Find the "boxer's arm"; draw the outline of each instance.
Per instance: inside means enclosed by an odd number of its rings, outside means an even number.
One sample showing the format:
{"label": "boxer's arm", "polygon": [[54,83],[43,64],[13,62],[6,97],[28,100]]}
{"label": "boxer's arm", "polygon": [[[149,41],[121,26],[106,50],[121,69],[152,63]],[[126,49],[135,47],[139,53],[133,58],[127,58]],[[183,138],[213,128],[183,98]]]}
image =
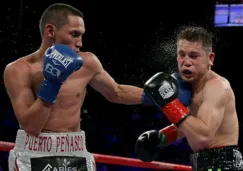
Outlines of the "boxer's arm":
{"label": "boxer's arm", "polygon": [[208,82],[204,89],[202,94],[203,98],[202,103],[196,115],[195,116],[197,117],[191,116],[189,116],[179,127],[187,138],[188,140],[196,143],[203,148],[206,147],[215,135],[221,123],[224,116],[225,105],[226,105],[228,98],[229,89],[220,81],[215,79]]}
{"label": "boxer's arm", "polygon": [[36,101],[31,88],[31,71],[28,67],[30,66],[20,63],[12,63],[14,64],[7,65],[4,71],[4,83],[14,111],[17,119],[22,128],[28,133],[36,136],[40,132],[49,116],[50,110],[51,105],[44,102],[38,98]]}
{"label": "boxer's arm", "polygon": [[180,128],[176,128],[177,134],[177,140],[184,138],[185,138],[185,136],[181,129]]}
{"label": "boxer's arm", "polygon": [[92,67],[94,71],[95,69],[95,74],[89,84],[93,88],[99,92],[108,100],[115,103],[126,104],[140,104],[142,103],[142,99],[143,89],[141,88],[129,85],[121,85],[117,83],[116,82],[104,69],[98,58],[94,56],[94,60],[92,62]]}

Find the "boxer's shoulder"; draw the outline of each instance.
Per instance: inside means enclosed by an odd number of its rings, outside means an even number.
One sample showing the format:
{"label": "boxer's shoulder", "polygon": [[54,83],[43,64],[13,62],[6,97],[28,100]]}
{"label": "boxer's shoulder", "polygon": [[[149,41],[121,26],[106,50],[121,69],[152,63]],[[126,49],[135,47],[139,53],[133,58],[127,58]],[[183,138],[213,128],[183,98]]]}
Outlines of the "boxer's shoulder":
{"label": "boxer's shoulder", "polygon": [[4,84],[10,96],[14,94],[15,93],[20,92],[22,87],[31,87],[31,78],[33,74],[32,75],[32,70],[31,68],[26,61],[21,58],[8,64],[7,65],[4,70],[3,76]]}
{"label": "boxer's shoulder", "polygon": [[232,90],[229,81],[225,78],[219,75],[216,75],[209,79],[205,85],[202,90],[202,96],[205,98],[217,101],[224,103],[226,103],[226,102],[232,94]]}
{"label": "boxer's shoulder", "polygon": [[20,75],[26,74],[27,75],[31,75],[32,71],[31,65],[30,60],[29,62],[27,55],[26,57],[22,57],[14,61],[7,64],[4,70],[4,75],[7,74],[7,75],[11,74]]}
{"label": "boxer's shoulder", "polygon": [[96,55],[94,53],[90,52],[79,52],[78,54],[81,56],[85,64],[86,61],[86,63],[89,62],[87,63],[93,62],[95,62],[93,61],[98,59]]}
{"label": "boxer's shoulder", "polygon": [[82,57],[91,57],[95,55],[94,53],[87,51],[83,52],[85,51],[81,51],[77,53]]}
{"label": "boxer's shoulder", "polygon": [[231,86],[229,82],[226,78],[221,76],[217,74],[218,75],[215,75],[207,81],[206,85],[205,86],[206,89],[212,89],[221,90],[219,89],[223,90],[226,90],[231,88]]}
{"label": "boxer's shoulder", "polygon": [[84,67],[88,67],[89,68],[92,70],[96,71],[98,69],[102,67],[101,63],[97,56],[94,53],[90,52],[79,52],[79,54],[82,58],[84,62]]}

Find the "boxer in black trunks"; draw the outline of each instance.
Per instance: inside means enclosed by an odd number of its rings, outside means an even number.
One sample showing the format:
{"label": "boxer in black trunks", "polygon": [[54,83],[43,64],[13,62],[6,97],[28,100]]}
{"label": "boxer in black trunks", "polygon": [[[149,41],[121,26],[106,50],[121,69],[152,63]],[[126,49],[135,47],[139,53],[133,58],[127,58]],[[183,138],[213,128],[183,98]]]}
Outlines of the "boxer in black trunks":
{"label": "boxer in black trunks", "polygon": [[237,114],[235,104],[235,98],[234,93],[228,80],[210,69],[214,62],[215,55],[212,50],[212,35],[202,27],[187,27],[178,34],[177,43],[177,59],[179,72],[182,79],[186,82],[190,83],[192,87],[192,103],[186,108],[178,99],[178,89],[174,78],[165,73],[159,73],[155,75],[146,82],[144,88],[145,93],[149,96],[162,111],[173,125],[159,131],[149,131],[141,135],[138,139],[136,145],[136,150],[137,156],[141,159],[145,158],[149,161],[153,160],[152,156],[162,147],[176,140],[178,137],[177,133],[180,133],[180,137],[185,137],[193,151],[191,156],[192,168],[193,171],[218,171],[231,170],[229,171],[243,170],[243,166],[242,155],[238,148],[239,127]]}

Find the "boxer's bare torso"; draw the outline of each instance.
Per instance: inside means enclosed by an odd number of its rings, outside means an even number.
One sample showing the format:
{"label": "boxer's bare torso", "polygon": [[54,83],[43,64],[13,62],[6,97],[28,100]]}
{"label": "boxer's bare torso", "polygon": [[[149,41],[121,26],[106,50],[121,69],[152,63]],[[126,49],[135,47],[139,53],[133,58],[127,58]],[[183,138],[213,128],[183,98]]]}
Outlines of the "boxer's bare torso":
{"label": "boxer's bare torso", "polygon": [[[224,78],[218,75],[214,72],[210,70],[208,78],[204,83],[205,84],[201,84],[201,88],[199,88],[197,92],[194,92],[193,96],[192,103],[189,107],[191,114],[196,117],[203,120],[207,120],[207,113],[204,113],[203,116],[197,116],[198,111],[203,102],[205,97],[204,96],[205,87],[210,86],[213,84],[218,84],[219,82],[224,85],[224,90],[225,92],[223,98],[225,98],[223,101],[225,102],[225,106],[224,110],[222,114],[223,116],[222,120],[218,126],[214,125],[218,127],[217,131],[215,135],[208,144],[209,145],[205,148],[210,148],[222,146],[233,145],[237,145],[238,143],[238,133],[239,135],[238,128],[238,120],[235,105],[235,97],[229,82]],[[187,137],[187,139],[193,151],[197,151],[201,149],[200,148],[201,144],[196,143],[193,138]],[[217,122],[215,121],[211,121],[215,123]],[[218,118],[214,118],[215,120]]]}
{"label": "boxer's bare torso", "polygon": [[[94,54],[87,52],[86,53],[78,51],[82,46],[82,38],[85,31],[84,22],[81,16],[68,14],[67,18],[67,22],[57,29],[53,24],[46,24],[42,37],[42,42],[40,48],[34,53],[19,59],[7,65],[4,71],[4,83],[6,88],[18,121],[23,129],[27,132],[36,136],[42,131],[67,132],[80,130],[80,112],[86,93],[86,88],[87,84],[102,94],[105,98],[111,102],[123,104],[142,104],[142,95],[143,89],[135,86],[117,84],[113,78],[104,70],[98,58]],[[36,95],[43,80],[42,65],[46,49],[55,44],[64,44],[70,47],[82,57],[83,61],[83,66],[67,78],[61,88],[57,96],[55,104],[49,104],[39,99]]]}
{"label": "boxer's bare torso", "polygon": [[[86,87],[87,85],[99,70],[99,64],[96,58],[93,54],[89,53],[85,53],[79,52],[82,57],[84,64],[79,70],[75,72],[70,76],[67,79],[63,84],[56,99],[56,103],[50,106],[50,113],[48,118],[41,132],[49,131],[58,132],[72,132],[80,130],[80,112],[84,99],[86,95]],[[27,99],[21,99],[27,103],[30,103],[30,98],[33,102],[38,98],[36,95],[43,80],[43,67],[42,62],[43,58],[38,58],[36,53],[32,53],[34,54],[21,58],[13,63],[11,67],[17,69],[15,70],[21,72],[21,78],[18,78],[18,75],[12,78],[22,82],[25,86],[25,88],[32,92],[30,95],[25,97]],[[18,89],[18,86],[13,88]],[[15,106],[12,107],[15,108]]]}

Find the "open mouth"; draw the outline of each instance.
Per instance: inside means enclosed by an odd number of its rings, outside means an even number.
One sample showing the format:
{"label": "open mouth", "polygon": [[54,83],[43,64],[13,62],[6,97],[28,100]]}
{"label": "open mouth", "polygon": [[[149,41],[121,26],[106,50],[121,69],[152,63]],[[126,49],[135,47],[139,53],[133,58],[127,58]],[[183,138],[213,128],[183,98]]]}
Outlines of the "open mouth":
{"label": "open mouth", "polygon": [[183,70],[182,73],[186,75],[191,75],[192,73],[192,71],[185,69],[187,70]]}

